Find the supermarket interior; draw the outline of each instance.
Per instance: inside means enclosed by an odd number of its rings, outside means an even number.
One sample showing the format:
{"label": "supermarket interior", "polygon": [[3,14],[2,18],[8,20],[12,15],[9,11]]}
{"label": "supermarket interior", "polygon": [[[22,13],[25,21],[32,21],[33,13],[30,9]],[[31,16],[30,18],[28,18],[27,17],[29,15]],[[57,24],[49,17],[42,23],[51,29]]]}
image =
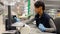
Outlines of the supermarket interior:
{"label": "supermarket interior", "polygon": [[0,0],[0,34],[60,34],[60,0]]}

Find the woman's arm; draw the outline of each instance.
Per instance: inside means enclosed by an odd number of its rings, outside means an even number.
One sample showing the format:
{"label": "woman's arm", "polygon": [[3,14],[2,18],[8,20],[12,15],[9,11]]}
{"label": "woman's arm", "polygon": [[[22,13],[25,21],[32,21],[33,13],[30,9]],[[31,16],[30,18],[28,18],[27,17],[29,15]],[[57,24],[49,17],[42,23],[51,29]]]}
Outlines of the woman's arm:
{"label": "woman's arm", "polygon": [[55,32],[56,31],[56,27],[52,19],[50,19],[49,23],[51,27],[52,28],[46,28],[46,31],[49,32]]}
{"label": "woman's arm", "polygon": [[25,23],[32,23],[34,21],[34,17],[31,17],[31,18],[25,21]]}

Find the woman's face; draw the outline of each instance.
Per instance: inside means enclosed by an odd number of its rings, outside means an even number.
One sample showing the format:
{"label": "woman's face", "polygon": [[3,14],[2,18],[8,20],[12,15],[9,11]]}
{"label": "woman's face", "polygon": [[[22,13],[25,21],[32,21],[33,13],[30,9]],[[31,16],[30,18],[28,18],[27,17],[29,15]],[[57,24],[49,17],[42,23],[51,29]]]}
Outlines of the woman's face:
{"label": "woman's face", "polygon": [[43,10],[41,6],[38,8],[35,7],[35,12],[39,14],[42,14],[43,12]]}

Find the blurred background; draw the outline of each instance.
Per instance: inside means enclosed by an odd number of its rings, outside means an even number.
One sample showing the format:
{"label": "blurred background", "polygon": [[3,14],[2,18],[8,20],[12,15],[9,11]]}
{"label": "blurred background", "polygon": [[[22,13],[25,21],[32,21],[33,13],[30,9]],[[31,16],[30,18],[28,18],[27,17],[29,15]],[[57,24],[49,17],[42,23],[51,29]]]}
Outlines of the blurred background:
{"label": "blurred background", "polygon": [[[11,14],[11,15],[16,15],[18,19],[19,18],[19,19],[23,17],[25,17],[27,21],[29,17],[30,18],[30,16],[34,16],[35,15],[35,12],[34,12],[34,4],[35,2],[38,1],[38,0],[0,0],[0,33],[3,33],[5,31],[5,19],[7,19],[7,16]],[[39,0],[39,1],[43,1],[45,3],[45,12],[50,15],[54,20],[56,17],[60,17],[60,0]],[[8,6],[10,6],[10,9],[8,9]],[[24,21],[25,19],[22,19]],[[10,14],[9,12],[11,12]],[[9,10],[11,10],[9,11]],[[9,13],[9,14],[8,13]]]}

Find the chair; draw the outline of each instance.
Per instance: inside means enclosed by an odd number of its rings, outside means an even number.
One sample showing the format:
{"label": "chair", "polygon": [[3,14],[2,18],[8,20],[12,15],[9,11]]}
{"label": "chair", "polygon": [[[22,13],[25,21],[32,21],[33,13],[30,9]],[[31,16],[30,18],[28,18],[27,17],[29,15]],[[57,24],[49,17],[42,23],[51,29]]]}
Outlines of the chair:
{"label": "chair", "polygon": [[60,17],[58,17],[54,19],[55,25],[56,25],[57,33],[58,34],[60,34]]}

